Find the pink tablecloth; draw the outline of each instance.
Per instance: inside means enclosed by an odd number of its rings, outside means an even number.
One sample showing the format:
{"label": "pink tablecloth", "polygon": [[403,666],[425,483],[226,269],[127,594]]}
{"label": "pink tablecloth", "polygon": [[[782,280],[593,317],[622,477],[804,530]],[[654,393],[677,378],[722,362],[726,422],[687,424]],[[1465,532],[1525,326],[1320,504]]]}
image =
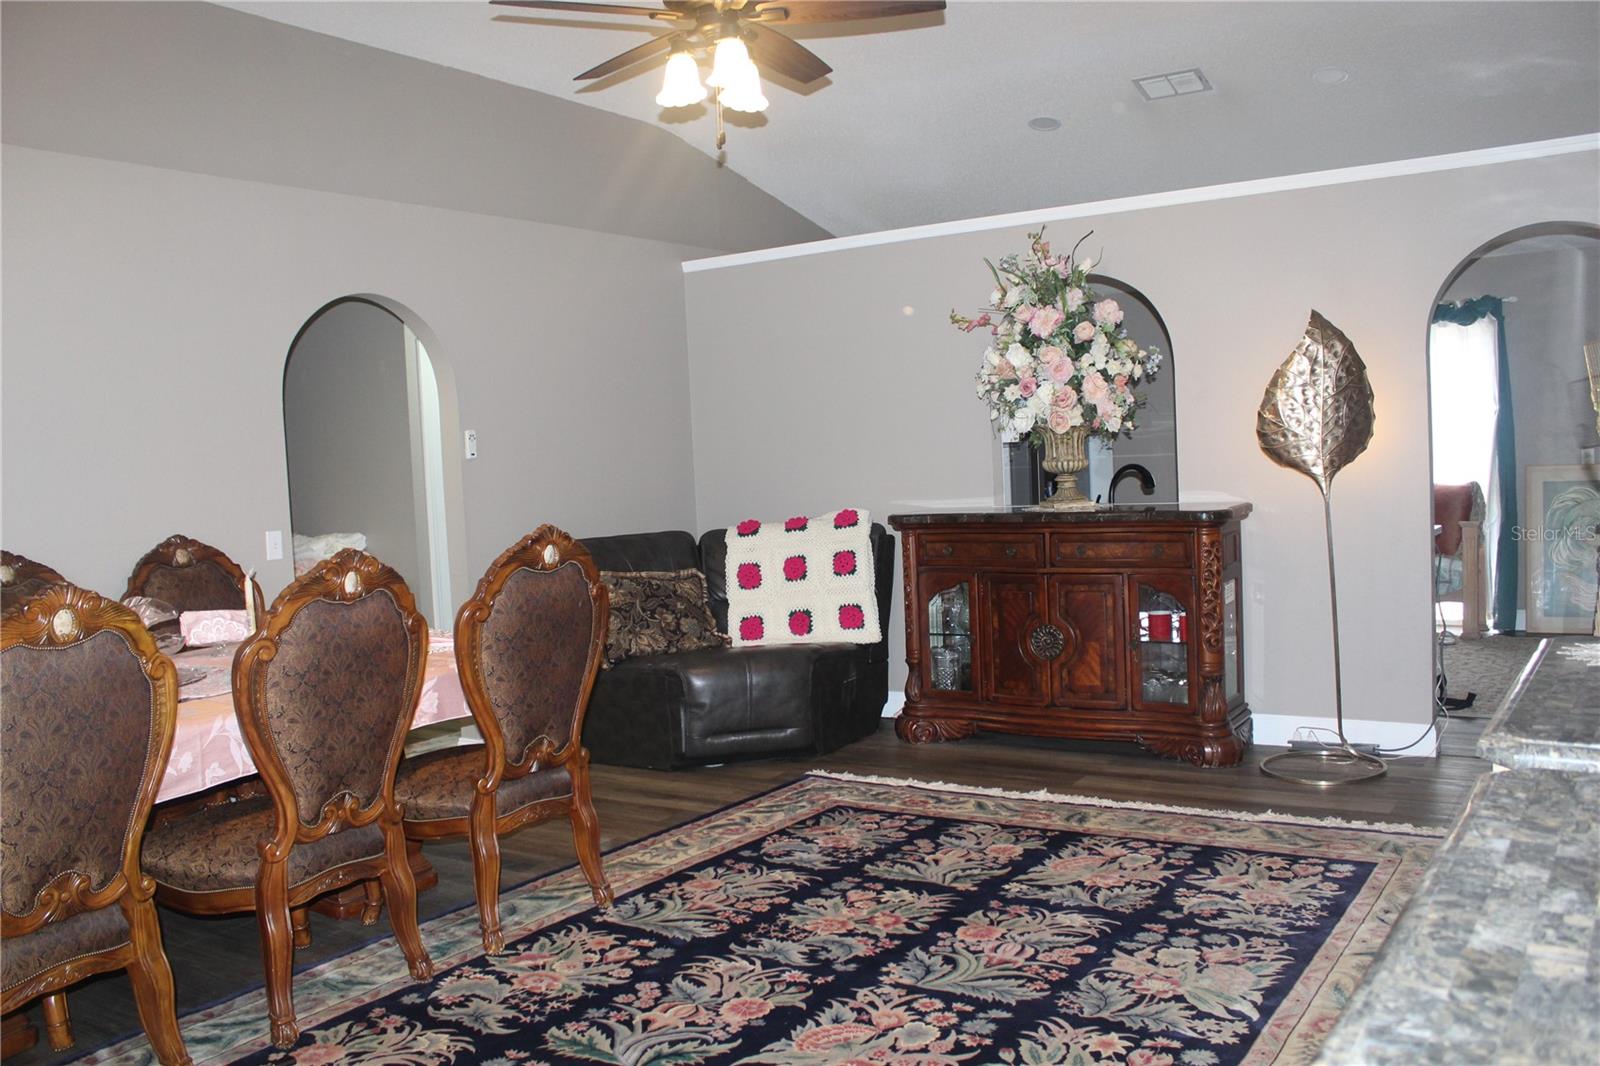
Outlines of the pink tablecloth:
{"label": "pink tablecloth", "polygon": [[[257,771],[240,732],[231,694],[231,667],[234,648],[233,644],[180,652],[172,657],[183,681],[199,671],[205,675],[181,687],[173,750],[157,798],[162,801],[184,796],[253,774]],[[430,633],[430,645],[423,689],[412,728],[470,716],[457,673],[452,636],[445,632]]]}

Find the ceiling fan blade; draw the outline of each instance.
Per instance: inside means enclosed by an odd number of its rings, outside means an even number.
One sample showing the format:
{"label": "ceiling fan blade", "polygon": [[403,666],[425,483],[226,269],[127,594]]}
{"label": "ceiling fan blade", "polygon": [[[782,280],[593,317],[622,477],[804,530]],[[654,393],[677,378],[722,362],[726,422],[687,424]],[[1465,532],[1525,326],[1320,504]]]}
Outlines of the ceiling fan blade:
{"label": "ceiling fan blade", "polygon": [[573,2],[573,0],[488,0],[493,5],[518,7],[548,10],[645,16],[657,19],[677,19],[682,17],[678,12],[660,8],[650,8],[602,3]]}
{"label": "ceiling fan blade", "polygon": [[769,70],[802,83],[812,82],[831,73],[832,68],[808,49],[773,29],[750,23],[745,26],[745,35],[752,59]]}
{"label": "ceiling fan blade", "polygon": [[[944,0],[761,0],[753,8],[766,21],[784,25],[882,18],[942,11],[946,6]],[[787,13],[782,17],[777,16],[780,11]]]}
{"label": "ceiling fan blade", "polygon": [[601,78],[661,53],[669,51],[673,40],[680,35],[671,33],[658,36],[640,45],[626,51],[576,76],[574,80],[582,81]]}

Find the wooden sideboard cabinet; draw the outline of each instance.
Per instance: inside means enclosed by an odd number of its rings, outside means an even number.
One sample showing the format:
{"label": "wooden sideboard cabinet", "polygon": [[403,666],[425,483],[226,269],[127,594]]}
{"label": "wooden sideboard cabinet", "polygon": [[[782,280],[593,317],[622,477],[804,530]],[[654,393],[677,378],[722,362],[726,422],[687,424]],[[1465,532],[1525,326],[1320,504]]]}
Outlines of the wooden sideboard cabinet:
{"label": "wooden sideboard cabinet", "polygon": [[1020,510],[895,515],[888,521],[902,536],[908,674],[905,706],[896,726],[901,739],[916,743],[964,738],[980,729],[1042,736],[1135,742],[1153,751],[1204,766],[1236,765],[1250,741],[1250,718],[1243,685],[1240,523],[1252,507],[1243,503],[1205,509],[1131,505],[1078,513]]}

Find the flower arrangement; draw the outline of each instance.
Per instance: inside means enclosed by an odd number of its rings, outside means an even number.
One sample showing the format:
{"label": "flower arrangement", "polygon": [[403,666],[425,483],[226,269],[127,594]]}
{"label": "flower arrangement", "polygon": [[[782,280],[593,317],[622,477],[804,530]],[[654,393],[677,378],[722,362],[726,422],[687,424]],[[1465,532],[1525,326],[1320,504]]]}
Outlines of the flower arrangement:
{"label": "flower arrangement", "polygon": [[951,311],[951,323],[966,332],[988,327],[993,338],[976,377],[976,393],[989,407],[991,420],[1002,441],[1013,442],[1028,437],[1043,447],[1046,430],[1062,434],[1082,425],[1088,432],[1109,438],[1135,429],[1137,409],[1142,403],[1133,390],[1156,373],[1162,359],[1158,349],[1142,349],[1126,335],[1123,311],[1114,299],[1100,299],[1087,281],[1095,260],[1075,258],[1081,239],[1068,256],[1053,254],[1042,230],[1031,234],[1028,254],[1003,256],[997,265],[985,259],[995,280],[989,308],[974,318]]}

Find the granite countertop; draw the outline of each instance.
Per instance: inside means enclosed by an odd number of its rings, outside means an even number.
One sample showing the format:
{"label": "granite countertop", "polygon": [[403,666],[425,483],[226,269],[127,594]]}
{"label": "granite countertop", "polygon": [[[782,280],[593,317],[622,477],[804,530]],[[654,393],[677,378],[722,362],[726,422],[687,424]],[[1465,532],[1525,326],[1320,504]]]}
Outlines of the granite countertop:
{"label": "granite countertop", "polygon": [[1423,1063],[1499,1065],[1593,1063],[1600,1038],[1600,775],[1541,770],[1514,770],[1484,776],[1466,813],[1442,848],[1320,1052],[1318,1066],[1412,1066]]}
{"label": "granite countertop", "polygon": [[1554,638],[1544,643],[1508,694],[1477,744],[1478,754],[1497,765],[1515,768],[1535,768],[1600,774],[1600,640],[1593,638]]}
{"label": "granite countertop", "polygon": [[1177,504],[1137,504],[1103,505],[1093,510],[1055,511],[1033,507],[1017,507],[976,510],[966,509],[890,515],[888,522],[894,528],[935,524],[1005,524],[1038,523],[1084,524],[1133,522],[1220,523],[1242,519],[1252,512],[1253,505],[1247,502],[1195,502],[1181,501]]}

